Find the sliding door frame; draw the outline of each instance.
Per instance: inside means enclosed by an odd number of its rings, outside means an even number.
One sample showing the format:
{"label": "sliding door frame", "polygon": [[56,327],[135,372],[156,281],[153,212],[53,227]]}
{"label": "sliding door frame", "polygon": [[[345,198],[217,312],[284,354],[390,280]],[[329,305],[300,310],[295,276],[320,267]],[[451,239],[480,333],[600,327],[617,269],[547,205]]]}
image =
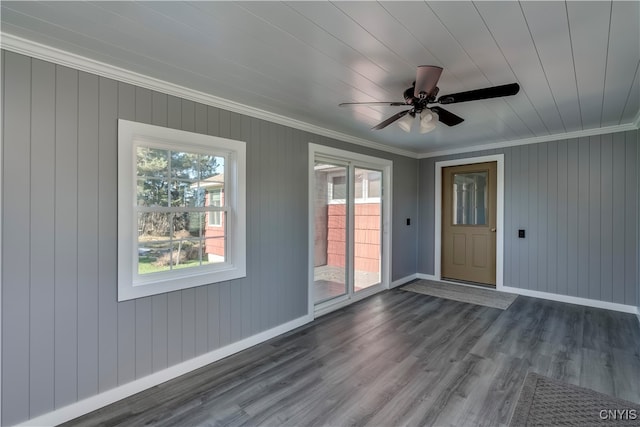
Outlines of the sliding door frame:
{"label": "sliding door frame", "polygon": [[[316,317],[338,309],[390,287],[391,270],[392,180],[392,161],[384,159],[325,146],[309,143],[308,180],[308,314]],[[317,158],[330,159],[349,165],[348,194],[350,196],[354,186],[351,175],[351,169],[355,167],[382,171],[382,188],[381,201],[382,205],[381,242],[381,283],[357,292],[353,291],[353,256],[354,252],[353,233],[354,204],[351,196],[345,201],[349,205],[347,222],[348,226],[348,246],[347,250],[349,255],[347,276],[348,280],[348,290],[347,295],[327,301],[316,306],[314,295],[315,207],[315,177],[314,166]]]}

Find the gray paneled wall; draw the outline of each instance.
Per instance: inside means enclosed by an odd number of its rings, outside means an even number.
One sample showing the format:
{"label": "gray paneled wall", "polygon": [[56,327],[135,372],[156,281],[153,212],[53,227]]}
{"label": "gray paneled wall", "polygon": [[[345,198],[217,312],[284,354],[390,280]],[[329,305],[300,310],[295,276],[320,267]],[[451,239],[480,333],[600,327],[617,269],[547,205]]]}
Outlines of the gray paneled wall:
{"label": "gray paneled wall", "polygon": [[[505,226],[504,285],[513,287],[638,306],[640,276],[638,252],[640,247],[638,238],[639,216],[638,200],[640,189],[638,151],[639,131],[630,131],[577,139],[565,140],[421,160],[419,170],[419,207],[421,220],[418,269],[420,273],[433,274],[434,202],[434,177],[436,161],[501,153],[505,154]],[[518,239],[516,231],[521,228],[526,230],[526,239]]]}
{"label": "gray paneled wall", "polygon": [[[3,114],[2,311],[2,425],[12,425],[94,395],[307,314],[307,150],[309,141],[394,159],[395,181],[393,278],[400,278],[416,272],[415,234],[397,218],[416,215],[416,185],[417,161],[344,143],[12,53],[2,51]],[[119,303],[116,299],[117,255],[117,122],[121,118],[247,141],[247,278]]]}

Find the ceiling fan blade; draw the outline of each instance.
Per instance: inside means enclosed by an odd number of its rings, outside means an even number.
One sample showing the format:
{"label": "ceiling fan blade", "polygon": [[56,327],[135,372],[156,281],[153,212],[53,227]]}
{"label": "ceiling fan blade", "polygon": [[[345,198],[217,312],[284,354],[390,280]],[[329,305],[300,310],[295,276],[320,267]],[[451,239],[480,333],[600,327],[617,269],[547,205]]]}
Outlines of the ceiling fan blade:
{"label": "ceiling fan blade", "polygon": [[397,120],[401,118],[411,111],[412,110],[406,110],[395,114],[377,125],[372,128],[372,130],[378,130],[382,129],[386,127]]}
{"label": "ceiling fan blade", "polygon": [[404,106],[408,105],[404,102],[346,102],[344,103],[340,103],[339,106],[341,107],[345,106],[364,105],[370,105],[391,106]]}
{"label": "ceiling fan blade", "polygon": [[455,114],[448,111],[440,107],[435,107],[430,107],[430,110],[438,114],[439,121],[449,126],[454,126],[460,124],[465,120]]}
{"label": "ceiling fan blade", "polygon": [[414,94],[415,98],[427,97],[432,94],[437,84],[443,69],[437,66],[422,65],[417,68],[416,80]]}
{"label": "ceiling fan blade", "polygon": [[463,102],[507,96],[518,94],[520,87],[518,83],[517,83],[503,85],[456,93],[442,96],[437,100],[438,103],[443,104],[447,104]]}

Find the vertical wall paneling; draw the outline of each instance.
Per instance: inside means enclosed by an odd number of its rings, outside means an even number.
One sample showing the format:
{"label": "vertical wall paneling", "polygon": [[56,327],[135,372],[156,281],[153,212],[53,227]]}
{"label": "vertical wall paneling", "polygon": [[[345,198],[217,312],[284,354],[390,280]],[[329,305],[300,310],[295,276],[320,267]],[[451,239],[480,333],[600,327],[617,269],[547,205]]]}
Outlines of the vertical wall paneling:
{"label": "vertical wall paneling", "polygon": [[78,208],[78,319],[84,319],[78,322],[78,399],[94,395],[98,392],[98,319],[94,314],[98,309],[98,229],[98,193],[99,143],[98,139],[99,121],[99,80],[97,76],[81,72],[79,76],[78,91]]}
{"label": "vertical wall paneling", "polygon": [[182,295],[181,299],[182,303],[182,360],[187,360],[195,356],[195,309],[196,305],[195,298],[195,291],[194,287],[189,289],[185,289],[180,291]]}
{"label": "vertical wall paneling", "polygon": [[30,146],[31,60],[23,56],[7,52],[5,56],[3,77],[4,95],[3,160],[2,246],[2,275],[2,390],[3,424],[11,425],[29,416],[29,322],[30,311],[29,300],[29,217],[24,213],[30,211],[30,200],[23,195],[29,195],[30,185]]}
{"label": "vertical wall paneling", "polygon": [[579,235],[579,210],[578,206],[579,198],[579,149],[578,140],[570,140],[568,143],[568,160],[567,169],[568,179],[567,183],[568,191],[568,250],[567,277],[568,295],[573,296],[578,296],[578,279],[579,263],[578,259]]}
{"label": "vertical wall paneling", "polygon": [[[249,336],[254,332],[251,327],[252,317],[248,314],[251,313],[252,293],[252,287],[253,283],[249,278],[241,280],[242,286],[242,312],[246,314],[242,316],[242,336]],[[250,118],[243,116],[241,119],[241,131],[240,140],[248,144],[250,137]],[[249,189],[247,184],[247,197],[246,201],[248,202],[250,189]],[[247,219],[247,231],[249,228],[250,219]],[[247,205],[247,213],[251,212]],[[247,252],[247,256],[249,259],[249,255]]]}
{"label": "vertical wall paneling", "polygon": [[42,207],[33,210],[30,219],[30,308],[29,336],[30,340],[29,364],[32,368],[29,377],[30,413],[43,413],[54,409],[54,290],[50,278],[54,268],[54,241],[50,231],[54,229],[54,216],[50,211],[55,202],[55,166],[52,160],[55,154],[55,68],[53,64],[33,59],[32,64],[31,119],[31,139],[30,192],[30,205]]}
{"label": "vertical wall paneling", "polygon": [[219,306],[219,294],[217,286],[209,286],[207,290],[208,329],[208,349],[212,350],[220,346],[220,336],[219,315],[220,311]]}
{"label": "vertical wall paneling", "polygon": [[168,293],[168,303],[167,316],[168,328],[167,337],[168,344],[167,358],[169,366],[178,363],[182,361],[182,300],[180,291]]}
{"label": "vertical wall paneling", "polygon": [[[530,188],[529,161],[529,146],[525,146],[520,149],[521,185],[519,195],[520,202],[519,207],[519,228],[529,229],[529,212],[528,210],[529,190],[524,190]],[[519,285],[524,288],[528,288],[529,276],[529,253],[530,239],[519,239],[519,255],[520,269],[518,279]],[[532,233],[526,233],[529,235]]]}
{"label": "vertical wall paneling", "polygon": [[[118,384],[123,384],[135,379],[136,325],[136,300],[130,300],[117,303],[118,321]],[[129,84],[118,83],[118,119],[135,120],[135,87]]]}
{"label": "vertical wall paneling", "polygon": [[541,175],[538,165],[538,151],[540,148],[540,144],[528,146],[528,188],[529,188],[527,200],[528,205],[527,214],[527,228],[529,232],[527,234],[526,245],[529,255],[526,257],[528,261],[528,273],[525,278],[527,281],[527,289],[535,289],[539,279],[538,248],[539,234],[537,229],[538,223],[538,208],[537,208],[539,192],[539,175]]}
{"label": "vertical wall paneling", "polygon": [[[557,215],[552,211],[548,212],[550,217],[555,217],[556,221],[557,245],[557,256],[553,262],[556,270],[556,285],[555,292],[559,294],[568,295],[568,257],[569,227],[568,202],[569,198],[568,185],[569,180],[568,171],[568,146],[567,141],[559,141],[557,151],[557,173],[556,177],[557,185]],[[573,223],[573,217],[571,222]]]}
{"label": "vertical wall paneling", "polygon": [[[152,301],[152,297],[135,299],[135,326],[135,346],[135,374],[136,378],[143,377],[153,372],[153,345],[152,318],[153,312]],[[135,87],[135,120],[144,123],[151,123],[153,114],[153,96],[151,90]]]}
{"label": "vertical wall paneling", "polygon": [[[256,243],[260,240],[260,236],[261,228],[258,221],[259,203],[261,181],[254,179],[253,173],[249,172],[247,175],[247,240],[253,244],[248,244],[247,251],[247,258],[248,262],[247,271],[247,276],[250,278],[259,274],[260,262],[259,249]],[[246,158],[248,171],[256,170],[258,166],[260,157],[259,153],[260,147],[258,137],[260,133],[260,120],[253,118],[249,118],[250,126]],[[261,311],[263,309],[261,292],[262,292],[261,286],[256,285],[252,288],[251,305],[251,312],[259,315],[252,317],[251,331],[257,331],[262,326],[258,324],[257,319],[263,317]],[[248,261],[253,259],[253,263]]]}
{"label": "vertical wall paneling", "polygon": [[[514,229],[513,220],[513,216],[510,201],[513,199],[513,195],[511,191],[512,186],[505,186],[504,191],[504,231],[512,230]],[[505,157],[504,172],[505,177],[512,175],[513,159],[513,146],[505,149],[504,153]],[[511,266],[504,266],[503,280],[504,286],[512,286],[513,280],[513,275]],[[505,233],[504,244],[504,249],[505,253],[513,253],[514,248],[511,239],[508,238],[508,233]]]}
{"label": "vertical wall paneling", "polygon": [[602,253],[601,240],[601,167],[600,145],[601,136],[589,137],[589,166],[588,177],[589,181],[588,206],[589,217],[588,224],[589,229],[588,236],[588,281],[589,285],[588,289],[587,298],[596,299],[600,298],[601,270],[600,265],[600,258]]}
{"label": "vertical wall paneling", "polygon": [[547,223],[545,228],[541,228],[541,232],[546,234],[547,247],[541,255],[546,258],[547,273],[545,281],[546,283],[546,291],[556,293],[557,291],[557,270],[558,248],[558,228],[557,226],[559,213],[558,204],[558,143],[554,144],[544,144],[548,151],[546,154],[547,166],[547,182],[546,191],[548,196],[546,213],[544,212]]}
{"label": "vertical wall paneling", "polygon": [[535,233],[537,241],[537,268],[535,268],[537,275],[537,281],[532,285],[532,289],[537,287],[543,291],[548,291],[548,266],[547,257],[549,249],[548,245],[549,241],[547,233],[548,227],[548,216],[547,207],[550,197],[548,185],[548,143],[537,144],[538,166],[538,191],[536,195],[536,201],[534,206],[532,206],[532,211],[536,213],[536,221],[532,221],[532,225],[535,224]]}
{"label": "vertical wall paneling", "polygon": [[98,315],[98,339],[99,391],[103,392],[116,386],[118,377],[118,328],[118,313],[116,289],[117,285],[117,211],[112,207],[117,205],[117,169],[108,165],[117,164],[118,83],[112,80],[100,78],[99,97],[99,156],[100,162],[98,168],[98,232],[99,236],[98,243],[98,294],[99,300]]}
{"label": "vertical wall paneling", "polygon": [[[520,288],[628,305],[634,305],[638,297],[638,210],[638,139],[640,130],[512,147],[498,150],[505,154],[505,242],[504,263],[505,285]],[[433,197],[424,187],[427,178],[434,170],[433,162],[459,157],[455,155],[432,159],[423,159],[420,163],[420,207],[428,212],[433,206]],[[418,239],[426,239],[434,223],[421,212],[421,226]],[[518,239],[516,231],[521,228],[527,229],[526,239]],[[419,245],[420,256],[431,255],[423,245]],[[464,154],[468,157],[482,155],[488,152]],[[428,269],[422,273],[433,274]]]}
{"label": "vertical wall paneling", "polygon": [[[637,147],[640,142],[640,132],[636,132],[635,138],[632,134],[630,138],[632,142],[635,140],[636,148],[636,164],[637,168],[636,173],[636,184],[637,188],[636,197],[636,224],[640,223],[640,151]],[[636,278],[636,297],[639,319],[640,321],[640,225],[636,229],[636,243],[636,269],[637,273]]]}
{"label": "vertical wall paneling", "polygon": [[78,228],[78,95],[78,71],[57,65],[56,70],[56,83],[55,178],[54,228],[55,254],[54,280],[55,286],[55,405],[60,408],[77,400],[77,360],[78,330],[77,314],[78,280]]}
{"label": "vertical wall paneling", "polygon": [[588,138],[580,138],[578,145],[578,158],[579,162],[578,169],[578,250],[578,297],[588,298],[589,290],[589,227],[590,221],[589,202],[590,186],[591,180],[589,179],[590,163],[589,149],[590,147]]}
{"label": "vertical wall paneling", "polygon": [[637,284],[640,282],[640,278],[636,276],[637,272],[637,252],[639,249],[636,244],[637,229],[640,225],[638,223],[638,191],[633,191],[633,183],[637,183],[637,175],[639,172],[640,166],[637,161],[638,139],[637,135],[640,131],[625,132],[626,153],[625,154],[625,171],[626,177],[625,181],[629,188],[626,193],[625,216],[625,247],[624,251],[625,257],[625,300],[630,303],[636,299]]}
{"label": "vertical wall paneling", "polygon": [[600,223],[599,227],[600,233],[600,276],[597,280],[600,293],[596,298],[605,301],[613,301],[613,257],[613,191],[613,150],[612,135],[604,135],[601,137],[600,152]]}
{"label": "vertical wall paneling", "polygon": [[[168,345],[167,341],[168,335],[168,295],[165,294],[151,296],[152,312],[152,318],[151,322],[152,326],[152,371],[156,372],[168,366]],[[168,104],[168,96],[157,92],[152,92],[151,115],[151,124],[159,126],[167,126]]]}
{"label": "vertical wall paneling", "polygon": [[[612,171],[612,204],[614,207],[613,211],[612,232],[612,248],[616,248],[616,252],[625,247],[625,218],[626,194],[627,185],[626,181],[625,164],[626,149],[625,136],[624,132],[613,135],[612,148],[612,160],[613,164]],[[621,256],[612,256],[612,276],[611,281],[613,285],[612,301],[625,301],[625,257]]]}

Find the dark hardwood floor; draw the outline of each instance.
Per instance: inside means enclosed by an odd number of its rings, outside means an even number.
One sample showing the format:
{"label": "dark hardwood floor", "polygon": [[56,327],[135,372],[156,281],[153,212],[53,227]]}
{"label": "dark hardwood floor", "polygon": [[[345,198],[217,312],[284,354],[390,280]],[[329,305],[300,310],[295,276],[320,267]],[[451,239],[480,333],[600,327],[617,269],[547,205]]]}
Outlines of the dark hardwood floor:
{"label": "dark hardwood floor", "polygon": [[494,426],[507,424],[526,373],[531,371],[631,401],[640,403],[640,329],[637,318],[632,315],[520,296],[506,311],[396,290],[384,292],[320,318],[306,326],[65,424],[69,426],[216,426],[220,425],[279,426],[411,425]]}

